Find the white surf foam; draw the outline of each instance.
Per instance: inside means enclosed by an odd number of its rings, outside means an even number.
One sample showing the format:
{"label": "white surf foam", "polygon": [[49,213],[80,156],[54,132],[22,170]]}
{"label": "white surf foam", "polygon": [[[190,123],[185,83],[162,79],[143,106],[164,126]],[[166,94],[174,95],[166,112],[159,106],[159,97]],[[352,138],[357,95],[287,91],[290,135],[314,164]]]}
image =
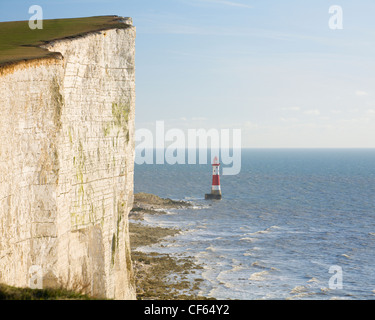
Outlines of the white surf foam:
{"label": "white surf foam", "polygon": [[248,280],[253,281],[263,281],[267,278],[266,277],[269,273],[269,271],[260,271],[262,272],[257,272],[252,274],[249,278]]}

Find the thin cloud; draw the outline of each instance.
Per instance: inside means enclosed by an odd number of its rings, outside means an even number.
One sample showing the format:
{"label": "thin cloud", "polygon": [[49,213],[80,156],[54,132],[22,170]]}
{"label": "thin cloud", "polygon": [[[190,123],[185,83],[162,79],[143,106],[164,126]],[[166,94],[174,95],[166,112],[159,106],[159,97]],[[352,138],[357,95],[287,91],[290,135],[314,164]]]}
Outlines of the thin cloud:
{"label": "thin cloud", "polygon": [[253,6],[246,4],[238,2],[223,0],[196,0],[194,1],[187,1],[191,4],[205,4],[203,3],[209,4],[209,3],[213,4],[229,6],[234,7],[245,8],[249,9],[254,7]]}
{"label": "thin cloud", "polygon": [[320,111],[317,109],[312,109],[314,110],[309,110],[305,112],[303,112],[307,115],[318,116],[320,115]]}
{"label": "thin cloud", "polygon": [[300,111],[300,107],[285,107],[281,108],[281,110],[286,111]]}
{"label": "thin cloud", "polygon": [[366,96],[369,94],[367,92],[359,90],[358,90],[354,93],[358,96]]}
{"label": "thin cloud", "polygon": [[139,29],[138,33],[149,34],[171,34],[188,35],[211,36],[248,37],[283,41],[302,40],[312,41],[325,44],[327,42],[325,38],[288,33],[281,32],[276,30],[261,29],[255,28],[245,28],[222,26],[210,26],[194,24],[190,21],[181,22],[176,19],[161,19],[159,15],[158,16],[144,17],[141,19],[148,24]]}
{"label": "thin cloud", "polygon": [[206,2],[211,2],[224,5],[235,7],[248,8],[252,8],[252,6],[245,4],[236,2],[221,0],[203,0]]}
{"label": "thin cloud", "polygon": [[335,114],[340,114],[343,112],[340,110],[334,110],[336,109],[330,111],[332,112],[330,113]]}
{"label": "thin cloud", "polygon": [[291,123],[295,122],[293,123],[299,122],[299,119],[295,118],[285,118],[283,117],[279,119],[283,122],[293,122]]}

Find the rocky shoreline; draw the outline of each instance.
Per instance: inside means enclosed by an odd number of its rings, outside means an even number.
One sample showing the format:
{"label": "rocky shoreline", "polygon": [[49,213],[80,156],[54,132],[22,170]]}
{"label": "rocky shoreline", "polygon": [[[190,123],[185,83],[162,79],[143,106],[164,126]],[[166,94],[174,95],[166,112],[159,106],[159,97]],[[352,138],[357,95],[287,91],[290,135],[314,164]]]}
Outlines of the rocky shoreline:
{"label": "rocky shoreline", "polygon": [[146,193],[138,193],[134,195],[134,202],[133,207],[129,215],[130,219],[138,220],[142,220],[145,214],[153,215],[158,214],[167,214],[166,210],[171,209],[179,209],[186,208],[191,206],[191,204],[185,201],[177,201],[167,198],[167,199],[159,197],[155,195]]}
{"label": "rocky shoreline", "polygon": [[143,252],[136,249],[142,246],[148,246],[162,241],[165,237],[177,235],[181,230],[174,228],[164,228],[156,226],[147,226],[141,223],[145,215],[166,214],[165,210],[172,209],[180,209],[189,207],[191,204],[187,202],[161,198],[155,195],[144,193],[139,193],[134,195],[134,205],[129,217],[129,226],[133,265],[136,284],[137,300],[185,300],[208,299],[199,295],[200,285],[203,281],[197,271],[203,268],[195,263],[193,257],[176,258],[168,254],[163,254],[155,252]]}

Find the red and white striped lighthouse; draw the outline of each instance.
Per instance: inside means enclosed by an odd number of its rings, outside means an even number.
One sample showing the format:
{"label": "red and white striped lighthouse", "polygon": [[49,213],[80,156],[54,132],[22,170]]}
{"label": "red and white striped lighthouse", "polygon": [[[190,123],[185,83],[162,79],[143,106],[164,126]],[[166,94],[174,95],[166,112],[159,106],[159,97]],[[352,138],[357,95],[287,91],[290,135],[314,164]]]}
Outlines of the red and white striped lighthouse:
{"label": "red and white striped lighthouse", "polygon": [[208,200],[213,199],[218,200],[222,199],[221,189],[220,182],[220,175],[219,171],[220,167],[220,164],[217,157],[215,157],[212,165],[213,167],[212,184],[211,193],[209,194],[205,194],[205,199]]}

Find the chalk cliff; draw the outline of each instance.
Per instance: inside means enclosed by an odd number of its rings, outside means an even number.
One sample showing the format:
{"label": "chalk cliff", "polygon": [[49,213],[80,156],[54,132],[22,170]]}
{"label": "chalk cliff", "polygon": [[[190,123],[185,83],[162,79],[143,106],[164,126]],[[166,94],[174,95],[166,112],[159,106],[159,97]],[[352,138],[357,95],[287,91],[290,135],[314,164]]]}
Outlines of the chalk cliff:
{"label": "chalk cliff", "polygon": [[43,287],[61,287],[77,290],[94,296],[121,299],[135,299],[135,291],[130,251],[128,225],[128,215],[133,203],[135,77],[135,30],[130,19],[122,19],[126,27],[86,33],[82,35],[48,42],[43,47],[56,54],[44,58],[20,62],[0,69],[0,279],[0,283],[26,288],[42,280]]}

